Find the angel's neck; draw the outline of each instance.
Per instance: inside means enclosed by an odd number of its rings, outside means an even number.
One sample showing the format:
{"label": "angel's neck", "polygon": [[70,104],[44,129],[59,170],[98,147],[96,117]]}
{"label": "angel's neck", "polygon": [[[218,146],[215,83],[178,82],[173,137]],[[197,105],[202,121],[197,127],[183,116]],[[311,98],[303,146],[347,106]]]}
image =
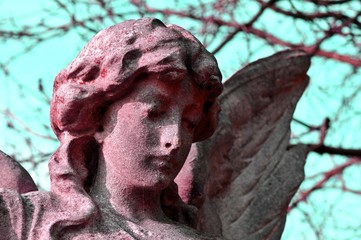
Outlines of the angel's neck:
{"label": "angel's neck", "polygon": [[160,199],[161,190],[146,189],[146,188],[128,185],[116,178],[112,177],[112,174],[108,171],[105,172],[104,166],[99,163],[97,177],[90,194],[99,207],[100,211],[109,212],[109,211],[120,215],[133,222],[139,222],[148,219],[159,221],[164,221],[165,216],[161,208]]}

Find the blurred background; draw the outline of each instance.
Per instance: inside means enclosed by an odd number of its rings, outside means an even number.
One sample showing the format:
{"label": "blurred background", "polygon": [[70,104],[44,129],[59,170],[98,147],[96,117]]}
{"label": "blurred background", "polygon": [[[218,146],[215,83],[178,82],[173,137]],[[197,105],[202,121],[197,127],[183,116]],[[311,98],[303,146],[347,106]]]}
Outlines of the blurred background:
{"label": "blurred background", "polygon": [[27,169],[42,190],[49,190],[50,185],[47,167],[48,159],[58,146],[58,142],[49,125],[49,102],[51,98],[53,78],[71,61],[94,34],[105,27],[127,20],[146,16],[158,18],[165,22],[179,25],[191,31],[216,57],[225,80],[237,70],[246,64],[284,49],[303,49],[313,58],[309,73],[311,81],[297,107],[292,124],[291,144],[300,143],[309,144],[311,151],[307,159],[305,170],[306,178],[288,209],[288,218],[282,239],[335,239],[339,240],[361,239],[361,50],[361,2],[357,0],[172,0],[165,1],[137,0],[14,0],[10,1],[0,0],[0,149],[16,159]]}

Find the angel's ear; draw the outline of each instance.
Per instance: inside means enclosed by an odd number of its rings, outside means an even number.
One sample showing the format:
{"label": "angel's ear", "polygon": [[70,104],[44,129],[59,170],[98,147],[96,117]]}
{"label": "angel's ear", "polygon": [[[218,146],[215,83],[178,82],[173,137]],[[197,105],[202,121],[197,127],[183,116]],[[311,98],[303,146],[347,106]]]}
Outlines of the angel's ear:
{"label": "angel's ear", "polygon": [[116,115],[115,113],[111,114],[108,113],[111,111],[112,105],[114,108],[114,103],[113,105],[109,104],[104,104],[104,106],[100,107],[97,114],[98,118],[97,124],[95,128],[94,138],[96,142],[100,145],[101,145],[104,140],[109,133],[111,132],[114,127],[114,123],[116,122]]}

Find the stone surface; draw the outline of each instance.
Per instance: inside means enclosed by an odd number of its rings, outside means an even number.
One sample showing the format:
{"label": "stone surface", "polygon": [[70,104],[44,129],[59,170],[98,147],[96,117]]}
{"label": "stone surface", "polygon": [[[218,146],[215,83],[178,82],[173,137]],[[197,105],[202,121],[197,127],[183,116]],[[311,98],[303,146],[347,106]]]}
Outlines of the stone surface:
{"label": "stone surface", "polygon": [[0,164],[1,168],[0,175],[0,188],[4,188],[13,190],[19,193],[25,193],[33,191],[37,191],[36,185],[27,171],[16,161],[1,151],[0,152]]}
{"label": "stone surface", "polygon": [[[238,72],[225,83],[223,95],[217,100],[222,91],[221,76],[215,59],[189,32],[175,25],[165,25],[157,19],[145,19],[126,21],[103,30],[94,36],[74,60],[55,78],[51,111],[51,124],[61,144],[49,161],[51,192],[39,192],[26,182],[24,189],[18,184],[24,179],[31,179],[21,167],[12,168],[1,183],[0,198],[0,231],[6,239],[247,239],[278,239],[282,231],[285,218],[285,208],[302,180],[303,174],[303,163],[307,150],[302,145],[287,149],[289,137],[289,124],[296,103],[307,83],[306,73],[309,66],[309,59],[301,52],[284,52],[251,64]],[[0,157],[2,166],[11,166],[13,159]],[[217,130],[217,120],[220,108],[219,102],[223,109]],[[0,173],[8,170],[2,167]]]}

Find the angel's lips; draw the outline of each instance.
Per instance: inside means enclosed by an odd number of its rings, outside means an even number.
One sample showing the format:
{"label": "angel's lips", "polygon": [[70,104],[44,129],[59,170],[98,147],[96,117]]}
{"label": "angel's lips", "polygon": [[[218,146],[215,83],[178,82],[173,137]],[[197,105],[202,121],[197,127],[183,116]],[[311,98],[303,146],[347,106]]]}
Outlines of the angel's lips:
{"label": "angel's lips", "polygon": [[175,165],[175,161],[176,162],[174,157],[169,155],[165,155],[167,156],[152,156],[150,157],[152,164],[153,164],[158,168],[162,170],[169,171],[175,170],[174,169]]}

